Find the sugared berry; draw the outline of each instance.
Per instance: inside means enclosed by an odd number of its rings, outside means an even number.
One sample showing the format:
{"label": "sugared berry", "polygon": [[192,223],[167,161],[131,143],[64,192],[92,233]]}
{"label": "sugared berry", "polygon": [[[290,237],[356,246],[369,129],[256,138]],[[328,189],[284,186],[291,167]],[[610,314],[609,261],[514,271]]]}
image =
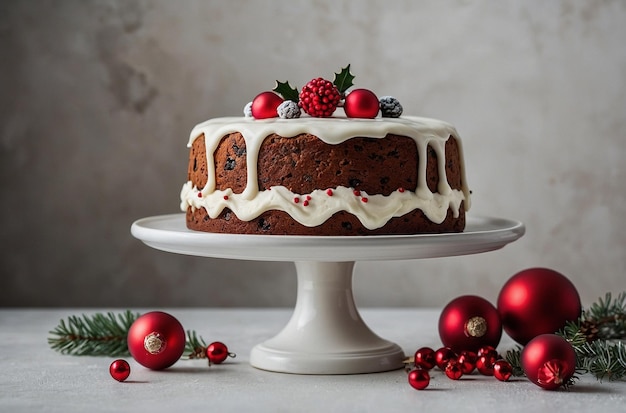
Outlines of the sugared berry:
{"label": "sugared berry", "polygon": [[299,96],[299,105],[308,115],[315,117],[330,117],[336,109],[341,99],[340,93],[336,86],[331,82],[320,77],[309,81],[302,89]]}
{"label": "sugared berry", "polygon": [[403,107],[397,99],[391,96],[382,96],[379,101],[381,113],[381,117],[388,117],[395,118],[400,117],[403,111]]}
{"label": "sugared berry", "polygon": [[290,119],[299,118],[301,114],[300,108],[296,102],[290,100],[286,100],[279,105],[277,109],[277,113],[280,119]]}

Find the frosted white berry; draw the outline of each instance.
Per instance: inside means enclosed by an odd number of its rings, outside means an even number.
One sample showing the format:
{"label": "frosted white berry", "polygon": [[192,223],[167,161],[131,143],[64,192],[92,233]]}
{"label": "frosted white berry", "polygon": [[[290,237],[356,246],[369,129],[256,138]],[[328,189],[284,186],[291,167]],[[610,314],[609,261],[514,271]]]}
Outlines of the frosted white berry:
{"label": "frosted white berry", "polygon": [[248,102],[245,106],[243,110],[244,116],[247,117],[252,117],[252,102]]}
{"label": "frosted white berry", "polygon": [[381,116],[384,117],[388,117],[395,118],[400,117],[403,111],[403,107],[397,99],[391,96],[384,96],[379,99],[380,104]]}
{"label": "frosted white berry", "polygon": [[282,119],[288,119],[299,118],[301,114],[301,110],[296,102],[290,100],[286,100],[279,105],[277,109],[278,116]]}

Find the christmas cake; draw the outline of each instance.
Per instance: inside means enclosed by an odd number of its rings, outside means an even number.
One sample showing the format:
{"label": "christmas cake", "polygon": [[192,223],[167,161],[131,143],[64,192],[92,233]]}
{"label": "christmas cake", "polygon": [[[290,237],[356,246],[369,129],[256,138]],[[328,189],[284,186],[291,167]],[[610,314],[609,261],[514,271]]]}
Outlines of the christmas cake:
{"label": "christmas cake", "polygon": [[299,92],[287,83],[278,83],[274,91],[260,93],[244,110],[245,116],[212,119],[197,125],[190,133],[188,179],[181,191],[181,209],[186,212],[187,227],[194,230],[219,233],[328,236],[439,233],[464,231],[465,212],[471,205],[465,177],[461,139],[452,125],[438,120],[402,115],[402,106],[391,96],[379,99],[368,89],[356,89],[346,94],[353,80],[348,67],[336,75],[333,83],[321,78],[312,80]]}

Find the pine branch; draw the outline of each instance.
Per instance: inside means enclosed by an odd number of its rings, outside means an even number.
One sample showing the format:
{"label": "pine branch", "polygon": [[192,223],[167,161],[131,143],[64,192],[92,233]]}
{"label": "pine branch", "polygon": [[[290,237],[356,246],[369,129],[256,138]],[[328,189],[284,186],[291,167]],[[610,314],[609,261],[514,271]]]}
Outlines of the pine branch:
{"label": "pine branch", "polygon": [[[587,311],[583,311],[577,321],[568,322],[562,330],[556,333],[570,342],[576,352],[577,358],[577,374],[590,373],[601,381],[605,379],[612,381],[626,378],[626,345],[621,340],[626,339],[626,291],[619,294],[615,300],[609,292],[603,299],[599,298],[597,303],[593,303]],[[513,367],[513,374],[517,376],[523,376],[521,365],[521,346],[507,352],[505,357]]]}
{"label": "pine branch", "polygon": [[61,320],[58,326],[50,332],[51,336],[47,340],[53,350],[70,355],[110,356],[115,357],[129,355],[127,344],[127,332],[134,321],[138,318],[140,314],[127,311],[116,316],[112,311],[106,314],[97,313],[92,316],[82,315],[82,317],[70,316],[67,321]]}
{"label": "pine branch", "polygon": [[196,359],[207,358],[206,352],[207,346],[205,342],[202,337],[198,337],[195,331],[187,330],[187,338],[185,346],[184,354],[186,354],[185,358],[192,359]]}

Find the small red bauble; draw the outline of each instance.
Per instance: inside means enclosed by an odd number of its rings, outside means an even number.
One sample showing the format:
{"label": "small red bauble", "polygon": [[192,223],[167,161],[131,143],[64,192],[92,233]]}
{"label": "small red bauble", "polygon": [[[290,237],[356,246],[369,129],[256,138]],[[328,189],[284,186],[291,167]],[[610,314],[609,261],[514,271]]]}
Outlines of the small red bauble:
{"label": "small red bauble", "polygon": [[432,369],[436,364],[435,356],[435,352],[432,348],[428,347],[422,347],[415,352],[414,358],[414,362],[417,367],[428,370]]}
{"label": "small red bauble", "polygon": [[371,91],[367,89],[355,89],[346,96],[344,103],[344,109],[346,116],[354,118],[375,118],[379,112],[380,105],[378,97]]}
{"label": "small red bauble", "polygon": [[122,359],[114,360],[110,365],[109,370],[111,377],[120,382],[125,381],[129,377],[130,373],[130,366],[128,362]]}
{"label": "small red bauble", "polygon": [[525,374],[532,382],[541,387],[548,390],[552,390],[567,384],[575,372],[576,364],[576,354],[571,344],[563,338],[554,334],[542,334],[531,340],[523,349],[521,355],[521,363]]}
{"label": "small red bauble", "polygon": [[506,282],[499,294],[497,304],[502,320],[503,327],[509,336],[522,345],[526,344],[533,338],[541,334],[549,334],[554,333],[563,328],[567,322],[576,320],[581,315],[581,305],[579,295],[574,285],[563,275],[553,270],[545,268],[530,268],[517,273]]}
{"label": "small red bauble", "polygon": [[483,356],[479,356],[476,362],[476,368],[481,375],[489,376],[493,376],[494,372],[494,365],[495,361],[491,357],[486,355],[481,355]]}
{"label": "small red bauble", "polygon": [[160,370],[171,366],[181,357],[184,351],[186,339],[184,330],[179,321],[168,313],[157,311],[153,311],[145,314],[136,319],[129,329],[127,338],[128,348],[131,355],[137,362],[145,367],[155,370]]}
{"label": "small red bauble", "polygon": [[476,351],[481,347],[487,345],[496,347],[501,339],[502,327],[499,314],[496,308],[488,301],[481,297],[472,295],[466,295],[455,298],[444,307],[440,316],[438,325],[440,338],[443,344],[459,354],[462,350]]}
{"label": "small red bauble", "polygon": [[449,348],[443,347],[438,349],[435,353],[435,363],[440,369],[444,370],[450,360],[456,357],[456,353]]}
{"label": "small red bauble", "polygon": [[280,104],[284,101],[280,96],[273,92],[267,91],[259,94],[253,99],[251,107],[252,116],[257,119],[271,118],[278,117],[277,109]]}
{"label": "small red bauble", "polygon": [[468,374],[472,373],[475,368],[475,365],[478,357],[476,353],[469,351],[462,351],[460,355],[458,356],[457,361],[462,367],[463,374]]}
{"label": "small red bauble", "polygon": [[504,360],[499,360],[494,363],[493,368],[493,374],[495,378],[501,381],[508,381],[512,375],[512,367],[510,363]]}
{"label": "small red bauble", "polygon": [[430,376],[428,371],[420,368],[412,369],[408,374],[408,381],[410,385],[414,388],[418,390],[422,390],[426,388],[429,384],[430,380]]}
{"label": "small red bauble", "polygon": [[229,352],[227,347],[224,343],[220,342],[213,342],[207,346],[206,355],[208,359],[210,364],[220,364],[229,357],[235,357],[235,354]]}
{"label": "small red bauble", "polygon": [[445,373],[447,377],[453,380],[458,380],[462,377],[463,373],[463,367],[457,360],[451,359],[453,360],[450,360],[445,368]]}

